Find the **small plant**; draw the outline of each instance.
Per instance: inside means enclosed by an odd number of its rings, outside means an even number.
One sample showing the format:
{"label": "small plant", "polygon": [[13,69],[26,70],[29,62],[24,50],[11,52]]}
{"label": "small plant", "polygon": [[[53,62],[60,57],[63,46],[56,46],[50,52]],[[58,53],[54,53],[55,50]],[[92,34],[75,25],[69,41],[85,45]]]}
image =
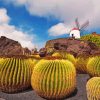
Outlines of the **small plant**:
{"label": "small plant", "polygon": [[94,77],[92,78],[88,81],[86,85],[87,95],[88,100],[100,100],[100,77]]}
{"label": "small plant", "polygon": [[45,59],[41,60],[38,64],[36,64],[35,68],[34,68],[31,80],[31,84],[34,90],[42,97],[49,99],[58,99],[62,98],[66,96],[68,96],[75,90],[76,86],[76,71],[74,66],[71,62],[67,60],[56,59],[52,58],[54,59],[48,59],[50,60]]}
{"label": "small plant", "polygon": [[91,58],[90,58],[88,63],[87,66],[87,71],[90,76],[99,76],[100,78],[100,56],[96,56]]}

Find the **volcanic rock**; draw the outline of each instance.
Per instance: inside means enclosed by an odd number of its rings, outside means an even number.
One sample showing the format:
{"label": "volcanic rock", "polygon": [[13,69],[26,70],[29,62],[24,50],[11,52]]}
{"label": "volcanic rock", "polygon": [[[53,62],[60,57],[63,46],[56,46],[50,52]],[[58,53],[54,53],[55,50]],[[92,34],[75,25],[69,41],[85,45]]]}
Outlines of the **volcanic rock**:
{"label": "volcanic rock", "polygon": [[1,36],[0,41],[0,56],[11,55],[22,55],[26,53],[26,51],[29,51],[27,50],[29,49],[25,50],[27,49],[25,47],[24,49],[18,41],[15,41],[5,37],[6,36]]}
{"label": "volcanic rock", "polygon": [[63,50],[74,55],[74,56],[87,55],[91,55],[96,53],[100,54],[100,50],[94,43],[87,41],[77,39],[71,38],[60,38],[56,39],[47,41],[45,46],[47,49],[50,48],[55,48],[57,50]]}

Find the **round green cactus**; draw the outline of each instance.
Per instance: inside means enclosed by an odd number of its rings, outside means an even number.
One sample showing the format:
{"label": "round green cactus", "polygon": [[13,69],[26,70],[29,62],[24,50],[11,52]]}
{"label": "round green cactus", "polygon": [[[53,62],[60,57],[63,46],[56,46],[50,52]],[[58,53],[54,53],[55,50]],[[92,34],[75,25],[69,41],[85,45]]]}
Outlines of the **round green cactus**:
{"label": "round green cactus", "polygon": [[28,63],[27,59],[13,58],[6,58],[0,66],[0,90],[4,92],[11,93],[21,91],[24,89],[25,89],[29,87],[31,82],[30,83],[31,78],[32,70],[30,66],[31,66],[30,63]]}
{"label": "round green cactus", "polygon": [[86,85],[87,95],[88,100],[100,100],[100,77],[94,77],[92,78],[88,81]]}
{"label": "round green cactus", "polygon": [[49,99],[57,99],[62,98],[69,95],[75,90],[76,86],[76,71],[74,66],[71,62],[67,60],[63,60],[55,59],[51,60],[44,59],[40,61],[39,61],[38,65],[37,63],[33,71],[32,77],[31,80],[31,84],[34,90],[42,97]]}
{"label": "round green cactus", "polygon": [[54,52],[52,56],[56,57],[60,57],[60,58],[69,60],[70,61],[75,65],[76,64],[76,60],[74,56],[73,55],[68,53],[65,51],[56,51],[58,52]]}
{"label": "round green cactus", "polygon": [[78,57],[76,60],[76,65],[75,66],[76,68],[79,73],[87,73],[87,64],[89,60],[89,57]]}
{"label": "round green cactus", "polygon": [[55,52],[51,55],[54,56],[63,58],[60,52]]}
{"label": "round green cactus", "polygon": [[91,58],[90,59],[87,65],[87,71],[90,76],[99,76],[100,78],[100,56],[96,56]]}

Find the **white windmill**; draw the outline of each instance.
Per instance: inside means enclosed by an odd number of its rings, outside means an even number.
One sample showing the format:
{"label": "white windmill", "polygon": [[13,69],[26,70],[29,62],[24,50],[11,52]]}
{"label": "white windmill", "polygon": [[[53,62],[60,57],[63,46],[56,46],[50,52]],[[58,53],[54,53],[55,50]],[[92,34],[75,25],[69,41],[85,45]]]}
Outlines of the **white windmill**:
{"label": "white windmill", "polygon": [[75,27],[72,29],[71,29],[70,33],[70,37],[75,37],[77,39],[81,37],[81,32],[89,25],[89,21],[87,21],[83,24],[80,26],[78,19],[77,17],[75,20],[75,23],[76,27]]}

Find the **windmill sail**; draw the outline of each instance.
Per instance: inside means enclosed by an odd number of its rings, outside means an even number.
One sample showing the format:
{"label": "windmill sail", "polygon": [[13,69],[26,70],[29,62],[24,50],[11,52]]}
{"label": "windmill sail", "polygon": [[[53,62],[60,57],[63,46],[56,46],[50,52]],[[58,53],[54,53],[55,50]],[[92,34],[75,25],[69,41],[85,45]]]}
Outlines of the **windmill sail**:
{"label": "windmill sail", "polygon": [[76,27],[79,29],[80,25],[77,17],[75,20]]}
{"label": "windmill sail", "polygon": [[89,24],[89,21],[86,21],[82,26],[81,24],[80,30],[84,30]]}

